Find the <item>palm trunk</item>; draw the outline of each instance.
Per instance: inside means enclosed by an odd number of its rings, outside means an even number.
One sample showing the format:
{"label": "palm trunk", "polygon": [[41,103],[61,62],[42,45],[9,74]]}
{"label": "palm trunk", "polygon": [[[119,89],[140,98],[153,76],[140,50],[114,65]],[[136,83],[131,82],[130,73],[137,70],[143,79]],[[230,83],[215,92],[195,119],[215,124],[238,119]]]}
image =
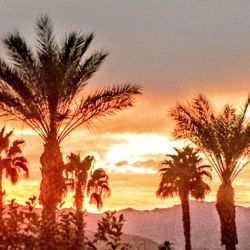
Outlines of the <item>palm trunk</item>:
{"label": "palm trunk", "polygon": [[0,249],[2,249],[3,245],[2,246],[3,239],[3,235],[4,231],[3,228],[4,228],[3,221],[4,223],[3,218],[3,199],[4,193],[2,189],[2,184],[3,170],[1,166],[0,169]]}
{"label": "palm trunk", "polygon": [[42,213],[43,225],[42,241],[47,246],[42,249],[53,249],[54,240],[54,236],[56,216],[56,211],[57,205],[61,203],[63,195],[64,190],[63,167],[63,161],[62,156],[58,142],[54,139],[49,139],[44,145],[44,152],[40,159],[42,167],[41,169],[42,175],[42,179],[40,187],[40,202],[43,207]]}
{"label": "palm trunk", "polygon": [[3,218],[3,196],[4,194],[2,188],[2,179],[3,171],[1,167],[0,170],[0,240],[2,240],[2,234]]}
{"label": "palm trunk", "polygon": [[185,240],[185,250],[191,250],[191,239],[190,222],[190,210],[189,205],[188,194],[184,193],[185,194],[181,195],[181,201],[183,217],[183,224]]}
{"label": "palm trunk", "polygon": [[84,193],[85,185],[83,185],[78,181],[76,184],[75,195],[75,199],[76,211],[77,213],[81,213],[83,208],[84,197]]}
{"label": "palm trunk", "polygon": [[220,218],[221,226],[221,244],[224,245],[226,250],[235,250],[238,243],[236,224],[236,214],[234,202],[234,190],[231,184],[232,183],[222,183],[218,189],[216,207],[217,210]]}
{"label": "palm trunk", "polygon": [[3,212],[3,196],[4,194],[2,188],[2,179],[3,171],[1,167],[0,170],[0,228],[2,224]]}
{"label": "palm trunk", "polygon": [[81,211],[76,211],[76,227],[77,225],[76,238],[75,247],[76,249],[80,249],[84,250],[85,249],[84,245],[85,233],[84,228],[85,230],[84,225],[84,213]]}
{"label": "palm trunk", "polygon": [[76,247],[79,249],[84,249],[84,237],[85,239],[84,232],[84,215],[82,211],[83,207],[84,199],[84,194],[86,186],[87,174],[84,183],[79,182],[79,180],[76,184],[75,195],[76,215],[77,223],[77,238],[76,236],[77,242]]}
{"label": "palm trunk", "polygon": [[61,203],[63,195],[64,189],[64,181],[62,173],[63,173],[63,162],[62,155],[60,151],[60,147],[56,141],[49,140],[44,146],[44,152],[40,159],[42,167],[41,169],[42,175],[42,179],[40,189],[40,202],[43,207],[42,215],[44,219],[55,220],[56,216],[56,211],[57,205]]}

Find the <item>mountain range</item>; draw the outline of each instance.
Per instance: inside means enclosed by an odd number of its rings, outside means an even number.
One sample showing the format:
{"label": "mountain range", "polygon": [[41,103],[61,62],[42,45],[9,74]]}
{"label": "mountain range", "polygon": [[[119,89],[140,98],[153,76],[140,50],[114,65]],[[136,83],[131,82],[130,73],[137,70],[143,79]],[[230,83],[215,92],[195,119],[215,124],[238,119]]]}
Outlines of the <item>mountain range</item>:
{"label": "mountain range", "polygon": [[[136,210],[129,208],[123,210],[117,211],[116,215],[123,214],[125,221],[123,229],[124,234],[122,238],[124,241],[132,245],[131,250],[157,250],[159,245],[166,241],[173,243],[176,250],[184,250],[184,240],[182,220],[182,214],[181,205],[177,205],[167,208],[156,208],[152,210]],[[192,250],[221,250],[225,248],[220,245],[220,223],[214,202],[205,202],[201,203],[193,201],[190,201],[191,229],[191,234]],[[250,208],[240,206],[236,206],[236,219],[239,245],[238,243],[237,250],[250,250]],[[86,212],[86,216],[85,218],[87,233],[91,236],[97,227],[97,221],[103,217],[103,213],[99,214],[94,214]],[[67,208],[60,211],[72,211],[72,208]],[[36,208],[37,212],[41,212],[41,208]],[[25,209],[24,207],[20,206],[19,209]]]}
{"label": "mountain range", "polygon": [[[174,243],[175,249],[179,250],[184,249],[184,241],[182,219],[182,212],[180,204],[169,208],[139,211],[129,208],[117,212],[118,215],[122,213],[126,221],[125,222],[123,230],[125,234],[140,236],[141,246],[148,245],[143,243],[144,238],[149,239],[159,244],[164,242],[166,240]],[[191,223],[191,237],[193,249],[202,250],[215,250],[224,249],[220,244],[220,224],[219,219],[214,202],[209,202],[199,203],[194,201],[190,201]],[[250,250],[250,208],[237,206],[236,211],[236,219],[239,243],[237,250]],[[86,221],[87,225],[87,229],[92,231],[96,229],[96,223],[102,216],[102,214],[93,214],[87,213]],[[146,246],[145,250],[154,250]],[[143,250],[144,248],[139,248]]]}

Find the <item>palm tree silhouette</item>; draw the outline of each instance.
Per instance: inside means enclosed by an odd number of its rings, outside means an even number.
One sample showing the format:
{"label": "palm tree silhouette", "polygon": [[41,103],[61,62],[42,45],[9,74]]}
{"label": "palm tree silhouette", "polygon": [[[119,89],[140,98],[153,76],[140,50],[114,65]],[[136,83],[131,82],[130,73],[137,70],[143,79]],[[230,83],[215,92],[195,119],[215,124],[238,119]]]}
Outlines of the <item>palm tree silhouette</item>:
{"label": "palm tree silhouette", "polygon": [[84,197],[84,195],[86,188],[88,176],[88,172],[92,166],[94,160],[94,156],[86,156],[83,161],[82,159],[81,161],[80,154],[76,154],[72,153],[67,157],[68,161],[65,165],[65,171],[64,169],[66,187],[68,187],[73,191],[75,191],[74,199],[75,198],[74,202],[76,207],[76,211],[79,213],[82,212]]}
{"label": "palm tree silhouette", "polygon": [[109,197],[111,193],[111,191],[108,182],[108,175],[107,175],[105,170],[101,168],[97,168],[99,169],[94,170],[88,181],[87,190],[87,195],[90,196],[90,203],[96,205],[98,209],[101,209],[103,206],[103,197]]}
{"label": "palm tree silhouette", "polygon": [[13,135],[13,131],[11,131],[7,133],[5,133],[5,128],[4,126],[0,132],[0,222],[2,222],[3,201],[3,197],[5,193],[5,191],[3,191],[2,182],[3,176],[5,173],[5,177],[9,179],[14,186],[19,180],[21,176],[21,175],[23,171],[23,177],[28,178],[29,174],[28,166],[27,164],[27,160],[22,154],[22,147],[25,141],[21,140],[16,140],[11,143],[9,138]]}
{"label": "palm tree silhouette", "polygon": [[248,163],[245,159],[249,155],[250,143],[250,122],[246,115],[250,102],[250,97],[247,101],[243,110],[239,113],[233,106],[226,105],[220,113],[216,114],[213,110],[209,101],[204,96],[200,95],[188,105],[178,105],[172,110],[171,115],[175,119],[176,125],[174,132],[175,137],[189,139],[203,151],[220,178],[221,184],[218,190],[216,206],[221,222],[221,243],[225,246],[227,250],[234,250],[238,242],[235,218],[234,191],[232,184],[237,176]]}
{"label": "palm tree silhouette", "polygon": [[93,171],[93,172],[89,178],[89,173],[91,173],[93,168],[94,157],[87,155],[82,161],[80,155],[72,153],[67,157],[68,161],[65,165],[65,172],[64,170],[65,175],[66,187],[68,187],[75,192],[75,202],[77,214],[81,214],[84,202],[85,192],[90,198],[90,203],[95,204],[99,210],[103,207],[103,196],[107,195],[108,197],[110,194],[110,189],[108,185],[108,177],[106,173],[103,169],[99,168]]}
{"label": "palm tree silhouette", "polygon": [[175,148],[176,154],[174,155],[167,155],[167,159],[162,162],[163,168],[159,170],[161,176],[161,180],[157,192],[156,191],[157,196],[163,199],[170,197],[179,196],[181,201],[183,216],[183,222],[185,241],[185,250],[191,250],[190,218],[189,199],[190,195],[197,200],[202,201],[205,199],[205,195],[210,192],[210,188],[208,184],[204,182],[204,177],[211,179],[212,177],[210,173],[210,166],[206,165],[200,165],[203,159],[198,156],[198,151],[195,151],[191,146],[187,146],[180,150]]}
{"label": "palm tree silhouette", "polygon": [[0,109],[7,118],[15,118],[23,122],[37,132],[44,142],[44,151],[40,159],[42,167],[42,179],[40,189],[40,202],[43,206],[43,210],[42,214],[44,221],[55,221],[56,211],[57,205],[61,203],[64,191],[63,166],[63,161],[60,149],[60,144],[66,136],[81,125],[87,125],[96,118],[114,114],[118,111],[132,106],[135,95],[140,94],[140,88],[138,85],[129,83],[115,87],[104,88],[95,92],[87,97],[83,95],[84,88],[87,84],[87,82],[99,68],[102,63],[107,56],[107,53],[98,51],[87,57],[85,55],[93,39],[93,34],[85,35],[75,32],[69,33],[61,43],[57,42],[54,33],[52,25],[49,16],[41,16],[38,20],[36,26],[36,53],[28,46],[24,38],[17,32],[7,34],[3,40],[12,62],[11,66],[1,58],[0,63]]}

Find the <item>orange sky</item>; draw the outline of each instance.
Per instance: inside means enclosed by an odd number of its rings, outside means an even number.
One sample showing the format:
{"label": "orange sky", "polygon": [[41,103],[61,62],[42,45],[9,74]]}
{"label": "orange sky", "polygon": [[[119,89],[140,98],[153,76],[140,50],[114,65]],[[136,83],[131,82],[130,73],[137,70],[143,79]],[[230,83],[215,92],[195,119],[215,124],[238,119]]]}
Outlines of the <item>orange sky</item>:
{"label": "orange sky", "polygon": [[[77,0],[68,2],[60,0],[48,1],[13,0],[9,1],[0,0],[0,34],[18,28],[33,45],[34,23],[40,13],[48,13],[54,21],[57,35],[62,38],[64,33],[74,29],[85,32],[94,31],[96,36],[91,50],[106,48],[111,54],[99,71],[89,83],[89,91],[107,85],[125,82],[137,82],[143,86],[143,95],[137,98],[135,107],[111,117],[95,122],[90,131],[83,127],[71,134],[62,144],[62,150],[64,157],[71,152],[80,152],[83,157],[87,154],[92,154],[97,158],[96,167],[104,167],[110,175],[111,197],[105,201],[104,209],[117,209],[131,207],[138,209],[149,209],[170,206],[175,203],[179,203],[178,199],[159,200],[154,196],[159,180],[157,171],[164,155],[180,144],[171,137],[173,123],[167,115],[168,110],[177,102],[188,101],[198,92],[206,94],[217,108],[228,102],[237,106],[243,105],[249,91],[250,73],[250,34],[249,30],[250,16],[250,3],[243,1],[187,1],[156,1],[146,0],[130,1],[112,0],[102,1],[92,0],[87,1]],[[40,173],[39,158],[43,150],[42,141],[31,131],[20,123],[6,123],[9,129],[15,127],[15,136],[26,140],[25,153],[29,160],[31,172],[29,180],[23,180],[17,185],[13,187],[4,182],[7,193],[6,200],[14,198],[23,203],[29,196],[39,194]],[[248,166],[235,182],[237,204],[249,206],[250,196],[250,166]],[[213,192],[206,199],[214,201],[219,179],[214,175],[214,179],[211,183]],[[0,45],[0,55],[5,55],[5,49]],[[69,197],[66,205],[71,206],[73,197]],[[97,210],[89,208],[92,212]]]}
{"label": "orange sky", "polygon": [[[82,128],[72,133],[62,144],[62,150],[64,157],[71,152],[81,153],[83,157],[88,154],[94,155],[97,161],[94,167],[101,167],[106,169],[110,177],[110,183],[112,194],[110,198],[104,201],[104,209],[120,209],[128,207],[132,207],[136,209],[152,209],[156,207],[164,207],[179,203],[179,199],[170,199],[163,201],[156,198],[155,193],[159,180],[157,171],[166,153],[173,153],[173,147],[178,147],[183,146],[184,142],[174,140],[171,136],[171,129],[173,124],[170,119],[166,116],[166,111],[169,107],[163,100],[160,107],[152,108],[152,112],[147,108],[152,102],[151,97],[139,97],[137,106],[114,117],[110,117],[96,123],[90,131]],[[23,138],[27,141],[24,150],[24,154],[28,157],[30,165],[30,179],[21,181],[15,186],[11,186],[8,181],[4,183],[7,193],[6,201],[15,198],[22,203],[30,196],[34,194],[38,196],[39,192],[40,173],[39,166],[39,157],[43,149],[41,140],[34,132],[24,127],[20,123],[16,123],[9,127],[15,127],[15,138]],[[236,203],[241,205],[250,206],[250,187],[249,183],[250,169],[248,166],[240,175],[234,184],[236,191]],[[215,200],[216,192],[219,182],[215,172],[213,172],[213,181],[211,182],[212,192],[207,198],[208,201]],[[70,194],[64,207],[72,207],[72,195]],[[244,99],[239,97],[234,100],[230,98],[230,103],[243,103]],[[219,108],[222,105],[219,98],[224,101],[224,97],[222,94],[215,100]],[[90,211],[97,212],[96,208],[89,206],[86,201],[86,207]],[[152,125],[160,123],[157,127]],[[155,96],[155,102],[157,102],[157,96]]]}

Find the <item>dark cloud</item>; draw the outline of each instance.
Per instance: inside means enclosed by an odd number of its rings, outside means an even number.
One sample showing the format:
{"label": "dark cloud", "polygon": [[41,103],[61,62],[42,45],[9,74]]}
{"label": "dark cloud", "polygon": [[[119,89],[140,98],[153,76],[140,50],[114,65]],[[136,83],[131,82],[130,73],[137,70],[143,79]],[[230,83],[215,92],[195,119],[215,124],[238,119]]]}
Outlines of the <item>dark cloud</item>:
{"label": "dark cloud", "polygon": [[151,159],[148,159],[144,161],[138,161],[131,164],[132,165],[138,167],[142,167],[151,168],[158,169],[160,164],[160,161],[155,160]]}
{"label": "dark cloud", "polygon": [[86,130],[84,130],[80,128],[79,129],[75,131],[66,138],[62,145],[63,153],[68,154],[71,152],[78,152],[82,154],[83,155],[95,152],[99,154],[102,157],[104,157],[104,154],[110,150],[110,149],[116,145],[121,144],[125,144],[129,141],[125,139],[114,138],[111,133],[97,133],[91,132],[85,129]]}
{"label": "dark cloud", "polygon": [[125,161],[120,161],[115,164],[117,167],[128,165],[129,165],[128,161],[124,160]]}
{"label": "dark cloud", "polygon": [[[127,160],[116,162],[115,166],[120,167],[128,165],[136,167],[140,167],[156,169],[156,170],[159,169],[161,162],[162,157],[158,157],[163,155],[157,154],[153,155],[145,155],[142,157],[146,159],[134,162],[128,162]],[[151,157],[153,156],[154,158]]]}

